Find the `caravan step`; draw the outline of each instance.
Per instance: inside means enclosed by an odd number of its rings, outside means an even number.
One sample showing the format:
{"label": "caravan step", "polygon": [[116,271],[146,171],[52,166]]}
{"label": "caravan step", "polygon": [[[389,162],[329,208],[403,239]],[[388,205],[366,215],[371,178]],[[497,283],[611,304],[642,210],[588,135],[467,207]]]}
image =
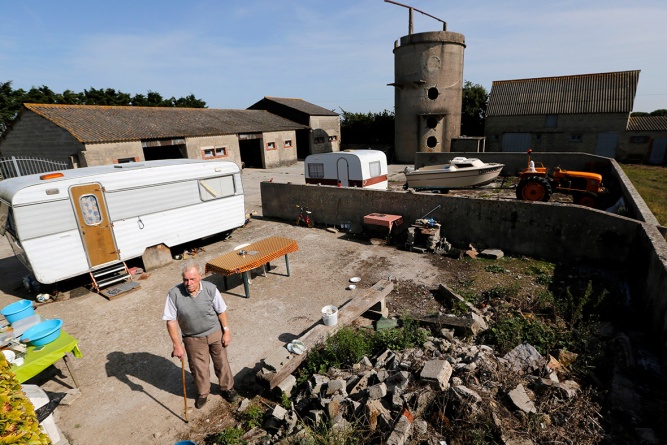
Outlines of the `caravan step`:
{"label": "caravan step", "polygon": [[109,285],[123,281],[129,280],[130,276],[127,274],[123,274],[123,275],[108,277],[101,280],[96,280],[95,282],[98,288],[101,288],[109,286]]}
{"label": "caravan step", "polygon": [[128,281],[99,291],[101,294],[110,300],[117,298],[123,294],[129,292],[138,288],[140,284],[136,282]]}
{"label": "caravan step", "polygon": [[124,271],[126,270],[126,267],[124,263],[120,263],[120,264],[113,265],[106,268],[100,269],[92,272],[95,277],[100,277],[117,272]]}

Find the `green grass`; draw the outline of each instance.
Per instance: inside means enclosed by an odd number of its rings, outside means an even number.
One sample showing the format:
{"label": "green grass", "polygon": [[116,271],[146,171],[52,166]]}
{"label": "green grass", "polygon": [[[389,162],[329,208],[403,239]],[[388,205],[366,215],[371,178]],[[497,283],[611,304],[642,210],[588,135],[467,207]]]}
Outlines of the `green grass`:
{"label": "green grass", "polygon": [[667,168],[660,166],[655,166],[628,164],[620,164],[624,172],[632,182],[634,186],[658,221],[662,226],[667,225]]}

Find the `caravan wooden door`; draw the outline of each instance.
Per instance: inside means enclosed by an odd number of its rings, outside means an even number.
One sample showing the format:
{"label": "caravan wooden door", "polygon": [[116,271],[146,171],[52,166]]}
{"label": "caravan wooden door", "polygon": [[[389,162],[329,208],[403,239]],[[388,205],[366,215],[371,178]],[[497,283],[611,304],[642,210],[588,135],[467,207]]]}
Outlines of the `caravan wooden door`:
{"label": "caravan wooden door", "polygon": [[79,229],[86,253],[91,267],[119,260],[119,253],[116,246],[101,184],[96,183],[73,186],[70,189],[70,195],[75,211]]}

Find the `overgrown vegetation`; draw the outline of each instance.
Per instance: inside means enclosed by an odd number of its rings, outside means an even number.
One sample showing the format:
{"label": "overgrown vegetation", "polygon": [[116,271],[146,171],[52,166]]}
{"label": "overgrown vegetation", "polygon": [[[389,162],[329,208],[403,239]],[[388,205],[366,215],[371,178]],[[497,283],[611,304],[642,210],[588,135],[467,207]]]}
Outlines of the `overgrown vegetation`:
{"label": "overgrown vegetation", "polygon": [[301,365],[297,381],[299,384],[305,382],[311,375],[319,373],[326,373],[329,368],[344,368],[358,362],[365,356],[372,356],[387,349],[396,350],[401,350],[412,347],[419,346],[425,342],[428,332],[420,327],[414,320],[405,319],[402,327],[378,331],[373,331],[344,327],[326,341],[323,347],[311,352],[305,362]]}
{"label": "overgrown vegetation", "polygon": [[622,169],[631,181],[638,192],[644,200],[651,211],[655,216],[660,224],[667,225],[667,193],[664,192],[667,190],[667,168],[660,166],[655,166],[628,164],[621,164]]}

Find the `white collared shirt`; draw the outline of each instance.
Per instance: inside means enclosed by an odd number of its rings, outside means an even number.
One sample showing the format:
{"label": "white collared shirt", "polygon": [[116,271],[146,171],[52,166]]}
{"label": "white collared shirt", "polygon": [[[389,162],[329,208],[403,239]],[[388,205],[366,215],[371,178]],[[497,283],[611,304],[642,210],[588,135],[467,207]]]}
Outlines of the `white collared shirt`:
{"label": "white collared shirt", "polygon": [[[175,320],[177,319],[177,310],[171,298],[167,294],[162,320],[166,321]],[[215,295],[212,304],[213,309],[219,314],[226,311],[227,307],[218,289],[216,287]],[[203,289],[201,282],[200,283],[199,289],[193,298],[196,298]]]}

